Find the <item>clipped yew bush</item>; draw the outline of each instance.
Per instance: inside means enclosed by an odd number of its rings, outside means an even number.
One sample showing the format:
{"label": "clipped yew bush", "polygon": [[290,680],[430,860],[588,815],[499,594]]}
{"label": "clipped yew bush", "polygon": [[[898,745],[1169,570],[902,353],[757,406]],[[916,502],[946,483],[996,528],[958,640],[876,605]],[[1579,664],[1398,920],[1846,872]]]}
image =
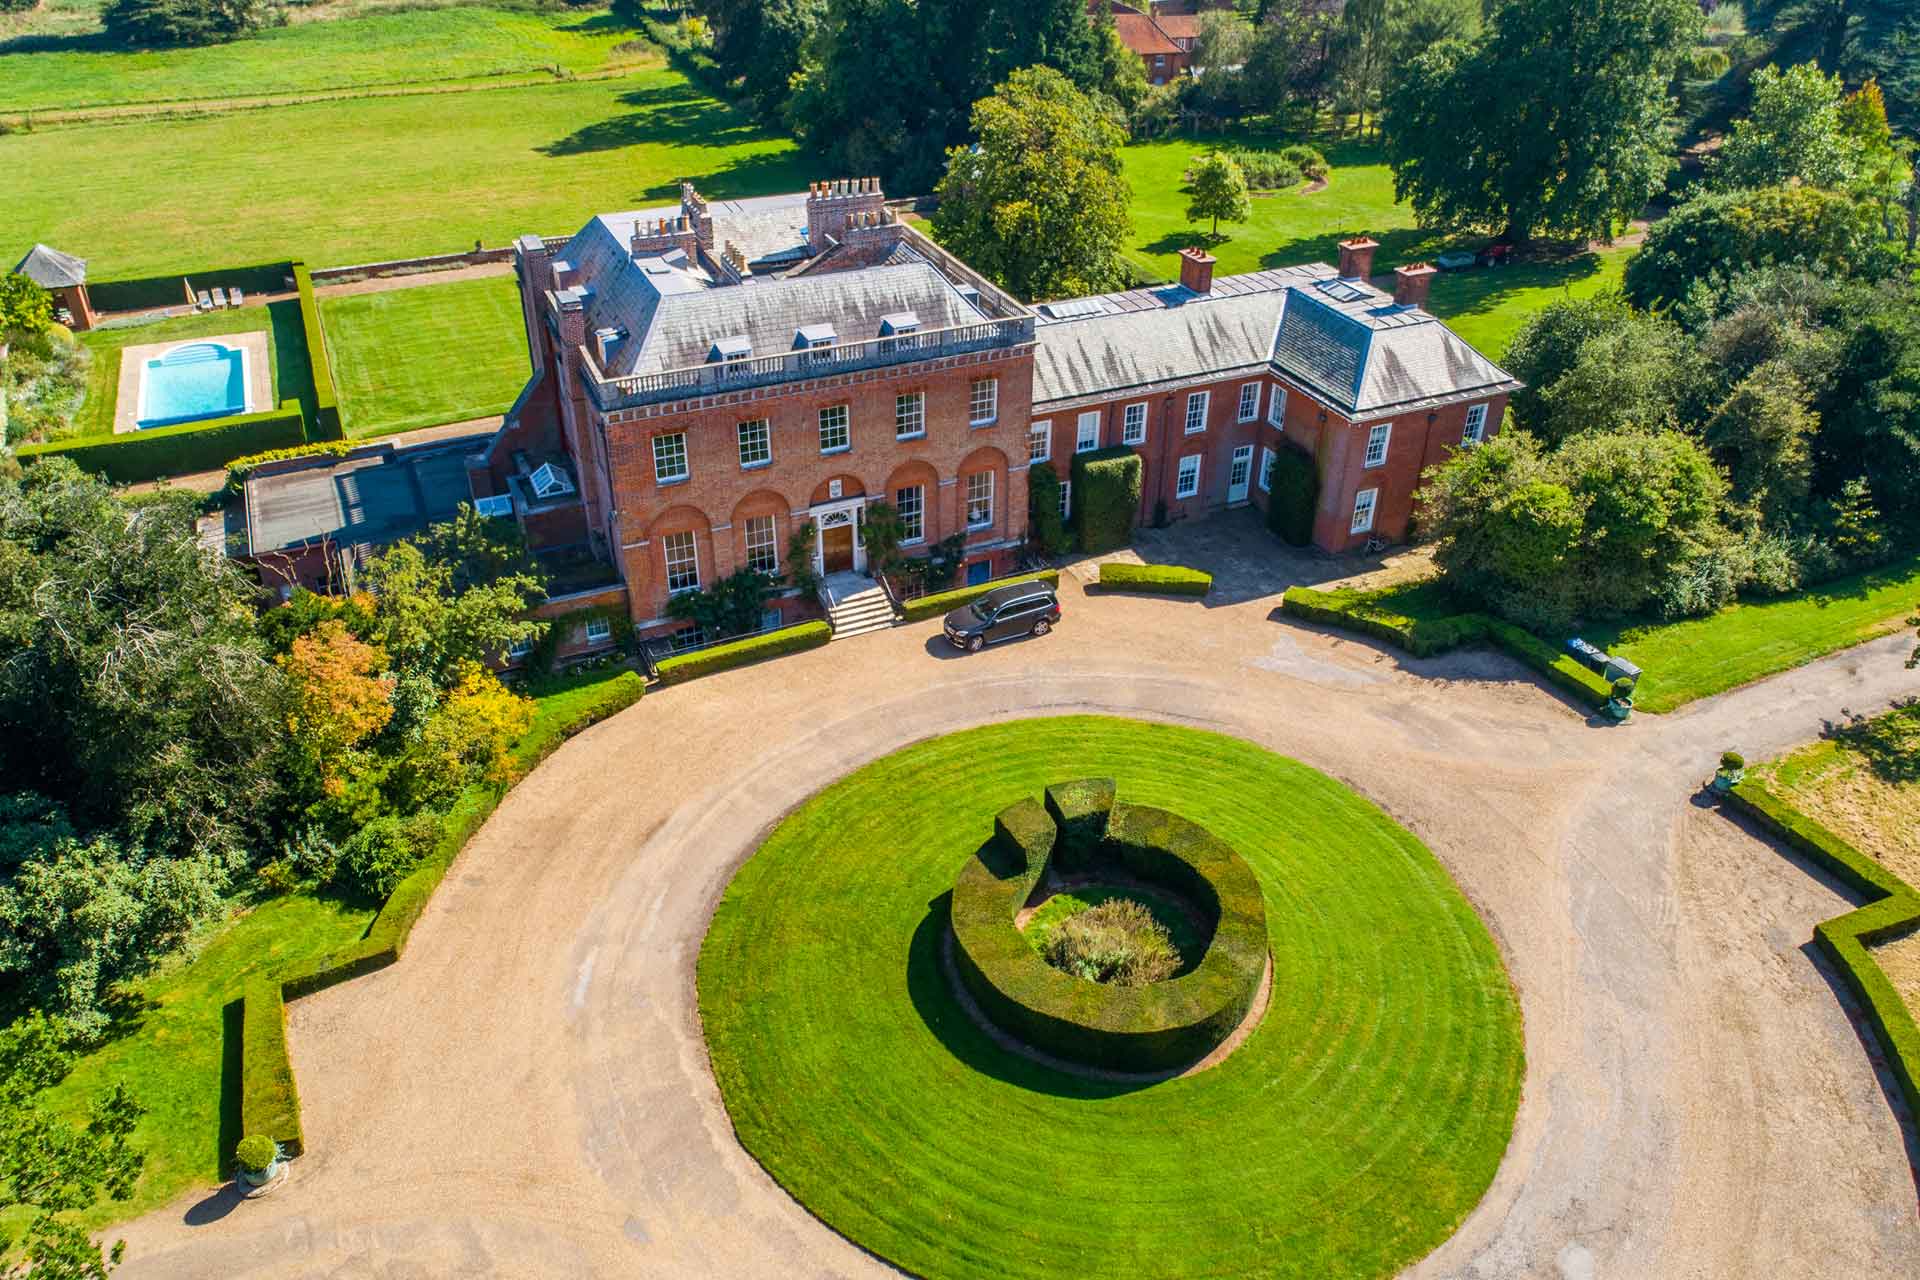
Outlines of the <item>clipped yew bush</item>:
{"label": "clipped yew bush", "polygon": [[1142,493],[1143,467],[1139,457],[1130,446],[1115,446],[1074,455],[1072,466],[1074,507],[1081,550],[1096,554],[1121,548],[1129,543]]}

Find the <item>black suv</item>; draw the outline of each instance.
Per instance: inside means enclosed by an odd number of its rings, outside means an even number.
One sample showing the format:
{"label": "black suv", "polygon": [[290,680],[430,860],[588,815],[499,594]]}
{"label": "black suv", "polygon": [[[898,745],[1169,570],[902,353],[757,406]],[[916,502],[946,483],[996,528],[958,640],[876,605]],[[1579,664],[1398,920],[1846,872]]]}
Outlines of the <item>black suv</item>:
{"label": "black suv", "polygon": [[951,644],[971,652],[977,652],[987,644],[1022,635],[1044,635],[1060,620],[1062,613],[1054,588],[1043,582],[1024,582],[994,589],[947,615],[943,623],[944,631]]}

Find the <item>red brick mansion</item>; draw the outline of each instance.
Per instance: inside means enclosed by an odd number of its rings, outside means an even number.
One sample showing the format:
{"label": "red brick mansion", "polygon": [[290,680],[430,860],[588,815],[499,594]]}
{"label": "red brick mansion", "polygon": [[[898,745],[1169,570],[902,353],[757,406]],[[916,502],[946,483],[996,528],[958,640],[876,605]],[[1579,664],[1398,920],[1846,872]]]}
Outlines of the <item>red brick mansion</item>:
{"label": "red brick mansion", "polygon": [[[1028,536],[1028,468],[1049,461],[1066,481],[1075,452],[1126,445],[1144,460],[1140,519],[1191,517],[1242,504],[1264,505],[1268,467],[1285,439],[1316,457],[1322,479],[1313,537],[1328,551],[1405,535],[1420,470],[1496,429],[1515,382],[1422,308],[1431,268],[1401,268],[1394,297],[1368,285],[1373,242],[1341,244],[1339,267],[1303,266],[1214,279],[1209,255],[1187,251],[1180,284],[1026,307],[889,213],[875,179],[827,183],[790,196],[710,204],[688,185],[678,207],[596,216],[569,239],[521,238],[515,251],[534,373],[495,439],[467,464],[474,496],[499,515],[511,508],[536,547],[584,544],[615,566],[627,612],[642,636],[679,629],[665,614],[670,594],[715,583],[743,566],[783,572],[795,529],[811,522],[813,566],[823,574],[865,571],[864,508],[883,500],[900,512],[909,548],[964,534],[968,581],[1007,572]],[[777,602],[784,622],[819,612],[818,602],[791,595]]]}

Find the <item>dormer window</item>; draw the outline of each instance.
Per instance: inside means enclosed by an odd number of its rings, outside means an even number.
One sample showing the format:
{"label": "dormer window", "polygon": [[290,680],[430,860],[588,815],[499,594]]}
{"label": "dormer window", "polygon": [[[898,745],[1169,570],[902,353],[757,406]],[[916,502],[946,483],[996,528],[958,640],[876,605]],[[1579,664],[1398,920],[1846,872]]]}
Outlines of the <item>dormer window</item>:
{"label": "dormer window", "polygon": [[794,350],[820,350],[833,346],[837,339],[837,332],[832,324],[818,324],[801,327],[795,334]]}
{"label": "dormer window", "polygon": [[708,358],[708,363],[730,363],[748,360],[752,355],[752,341],[745,335],[735,335],[718,339],[711,347]]}
{"label": "dormer window", "polygon": [[921,321],[915,312],[899,312],[881,317],[880,336],[887,337],[919,332]]}
{"label": "dormer window", "polygon": [[599,364],[603,370],[610,366],[613,353],[620,342],[627,336],[625,330],[618,328],[601,328],[594,331],[595,348]]}
{"label": "dormer window", "polygon": [[542,500],[549,500],[575,492],[574,485],[564,472],[550,462],[542,465],[529,476],[529,483],[536,496]]}

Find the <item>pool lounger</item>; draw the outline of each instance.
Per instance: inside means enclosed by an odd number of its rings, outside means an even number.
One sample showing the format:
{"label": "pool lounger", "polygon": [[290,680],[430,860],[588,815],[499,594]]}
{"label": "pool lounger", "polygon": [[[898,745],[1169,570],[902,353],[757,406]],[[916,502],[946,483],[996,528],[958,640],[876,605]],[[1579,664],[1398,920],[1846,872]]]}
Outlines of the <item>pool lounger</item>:
{"label": "pool lounger", "polygon": [[213,305],[209,291],[203,290],[197,294],[197,309],[204,311],[213,309]]}
{"label": "pool lounger", "polygon": [[226,291],[222,288],[216,287],[211,290],[214,309],[224,309],[228,306]]}
{"label": "pool lounger", "polygon": [[229,302],[231,307],[237,308],[243,305],[244,299],[243,291],[239,287],[235,287],[229,290]]}

